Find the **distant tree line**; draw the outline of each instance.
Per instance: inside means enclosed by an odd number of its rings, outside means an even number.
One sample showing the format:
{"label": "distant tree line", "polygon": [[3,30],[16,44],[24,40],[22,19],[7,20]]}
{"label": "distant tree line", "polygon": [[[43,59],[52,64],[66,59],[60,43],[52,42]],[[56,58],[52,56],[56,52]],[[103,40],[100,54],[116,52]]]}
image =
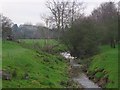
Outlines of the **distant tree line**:
{"label": "distant tree line", "polygon": [[57,38],[58,34],[58,33],[57,29],[50,29],[44,26],[36,25],[25,24],[21,25],[17,26],[19,25],[13,23],[12,20],[7,17],[6,17],[1,14],[0,15],[1,19],[0,17],[1,27],[0,30],[1,28],[1,32],[0,36],[1,35],[3,40],[10,40],[25,39],[53,39]]}
{"label": "distant tree line", "polygon": [[53,30],[43,26],[32,25],[26,24],[20,25],[18,28],[17,24],[14,24],[12,28],[14,37],[17,39],[44,39],[48,38],[49,39],[58,37],[57,36],[57,30]]}

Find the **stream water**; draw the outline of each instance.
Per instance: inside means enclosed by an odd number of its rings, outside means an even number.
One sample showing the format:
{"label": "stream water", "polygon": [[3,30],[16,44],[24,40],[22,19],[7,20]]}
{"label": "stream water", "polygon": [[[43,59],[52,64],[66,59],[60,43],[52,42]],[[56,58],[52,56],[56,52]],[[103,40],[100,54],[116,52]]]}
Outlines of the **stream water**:
{"label": "stream water", "polygon": [[72,77],[73,81],[78,83],[79,84],[86,90],[90,89],[91,87],[92,89],[95,88],[97,90],[99,89],[100,90],[102,89],[96,84],[92,81],[88,79],[88,78],[80,69],[81,65],[76,63],[74,59],[75,59],[75,58],[71,56],[69,52],[64,52],[60,54],[64,57],[65,57],[65,58],[70,60],[70,64],[72,69],[71,69],[73,73],[71,74],[73,74]]}

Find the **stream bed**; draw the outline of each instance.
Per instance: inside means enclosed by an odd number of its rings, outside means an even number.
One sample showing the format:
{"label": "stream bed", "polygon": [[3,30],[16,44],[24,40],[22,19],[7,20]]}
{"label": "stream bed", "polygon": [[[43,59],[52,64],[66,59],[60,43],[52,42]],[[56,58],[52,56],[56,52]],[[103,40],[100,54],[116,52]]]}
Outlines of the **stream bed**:
{"label": "stream bed", "polygon": [[67,59],[69,59],[71,67],[72,74],[72,78],[74,82],[78,83],[80,85],[86,90],[91,88],[93,88],[91,89],[96,88],[96,90],[99,90],[97,89],[101,90],[101,88],[96,84],[92,81],[90,80],[89,79],[80,69],[81,65],[76,63],[74,59],[76,58],[74,57],[72,57],[69,52],[64,52],[60,54]]}

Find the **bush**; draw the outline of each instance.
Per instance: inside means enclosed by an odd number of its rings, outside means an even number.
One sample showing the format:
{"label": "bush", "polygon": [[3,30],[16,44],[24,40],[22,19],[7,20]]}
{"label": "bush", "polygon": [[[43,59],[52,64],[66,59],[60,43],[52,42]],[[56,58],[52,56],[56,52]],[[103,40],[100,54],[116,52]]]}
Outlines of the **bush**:
{"label": "bush", "polygon": [[94,24],[92,24],[92,20],[91,20],[88,18],[84,18],[82,19],[76,20],[72,26],[69,30],[65,32],[62,38],[63,43],[67,45],[68,48],[71,53],[71,55],[79,58],[83,58],[82,59],[86,57],[89,57],[95,54],[99,51],[98,46],[98,42],[96,34],[96,31],[94,27]]}

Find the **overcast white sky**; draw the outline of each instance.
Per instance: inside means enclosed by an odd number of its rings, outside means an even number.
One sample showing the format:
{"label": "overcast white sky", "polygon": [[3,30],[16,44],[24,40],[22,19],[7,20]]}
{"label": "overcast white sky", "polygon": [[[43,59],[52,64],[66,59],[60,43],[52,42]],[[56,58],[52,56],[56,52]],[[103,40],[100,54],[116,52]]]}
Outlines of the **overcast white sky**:
{"label": "overcast white sky", "polygon": [[[46,8],[45,3],[48,0],[0,0],[0,13],[1,13],[5,16],[9,17],[14,23],[21,24],[25,23],[30,22],[33,24],[40,23],[42,23],[42,20],[41,15],[48,14],[49,14],[49,10]],[[113,1],[116,3],[120,0],[77,0],[80,1],[85,2],[85,6],[87,6],[85,10],[85,12],[87,15],[90,14],[90,13],[93,9],[94,8],[99,6],[100,4],[100,3],[104,2]]]}

